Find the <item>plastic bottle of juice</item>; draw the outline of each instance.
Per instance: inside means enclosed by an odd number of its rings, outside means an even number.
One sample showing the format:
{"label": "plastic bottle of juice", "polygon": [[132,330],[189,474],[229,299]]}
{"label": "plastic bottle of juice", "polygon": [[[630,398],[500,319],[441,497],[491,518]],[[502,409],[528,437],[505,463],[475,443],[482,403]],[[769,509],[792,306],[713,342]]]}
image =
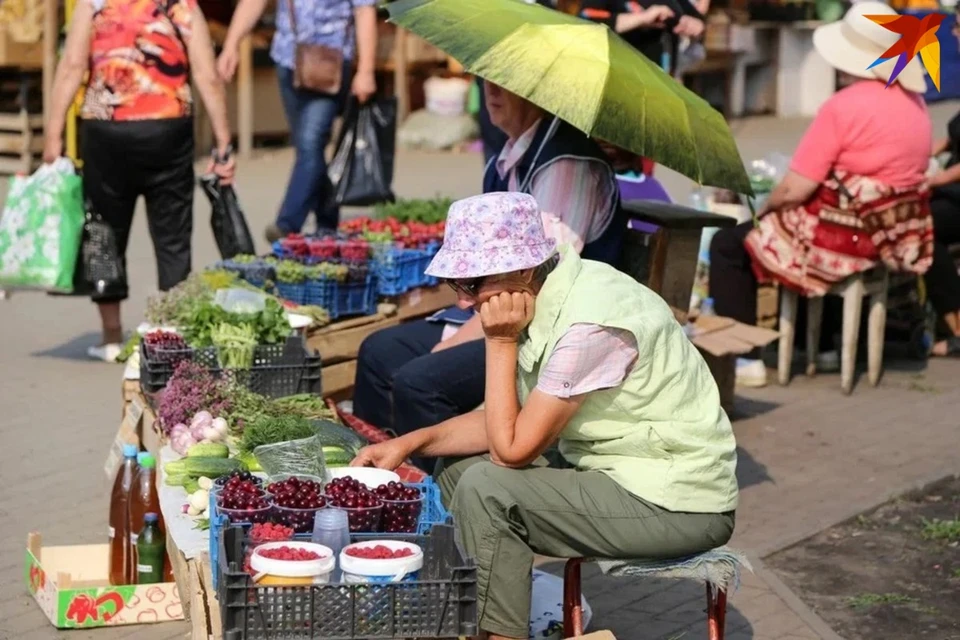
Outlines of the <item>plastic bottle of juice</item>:
{"label": "plastic bottle of juice", "polygon": [[130,507],[131,491],[138,470],[137,461],[137,445],[126,444],[123,448],[123,461],[116,475],[111,496],[109,516],[109,543],[110,547],[109,564],[109,578],[112,585],[134,584],[134,550],[130,542]]}
{"label": "plastic bottle of juice", "polygon": [[150,584],[162,582],[164,578],[163,574],[166,555],[165,550],[165,538],[159,527],[159,513],[149,512],[144,515],[144,524],[138,535],[137,544],[137,584]]}

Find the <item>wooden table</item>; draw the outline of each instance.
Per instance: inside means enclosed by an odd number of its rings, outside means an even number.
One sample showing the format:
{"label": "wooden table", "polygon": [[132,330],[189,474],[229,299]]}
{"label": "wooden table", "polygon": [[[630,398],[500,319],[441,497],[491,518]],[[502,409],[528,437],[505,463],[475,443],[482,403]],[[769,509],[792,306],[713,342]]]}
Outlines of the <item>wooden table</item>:
{"label": "wooden table", "polygon": [[419,288],[392,299],[388,304],[380,304],[376,315],[343,320],[309,333],[307,339],[307,347],[319,351],[323,363],[322,376],[322,392],[325,397],[341,400],[350,397],[354,386],[359,348],[364,339],[376,332],[408,321],[417,320],[456,303],[456,296],[452,289],[444,286]]}
{"label": "wooden table", "polygon": [[631,221],[619,267],[663,297],[670,306],[680,309],[689,308],[703,229],[709,227],[732,227],[737,221],[728,216],[698,210],[674,204],[648,201],[626,201],[623,206]]}

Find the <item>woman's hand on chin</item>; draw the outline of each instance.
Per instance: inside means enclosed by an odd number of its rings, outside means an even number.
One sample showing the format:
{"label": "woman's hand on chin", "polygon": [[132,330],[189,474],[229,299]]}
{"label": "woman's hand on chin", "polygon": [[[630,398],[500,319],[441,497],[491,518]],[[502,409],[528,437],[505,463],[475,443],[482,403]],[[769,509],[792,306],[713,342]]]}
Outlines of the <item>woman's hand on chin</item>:
{"label": "woman's hand on chin", "polygon": [[480,317],[484,333],[488,341],[498,342],[517,342],[520,334],[532,321],[535,311],[535,299],[530,293],[512,293],[504,292],[492,297],[481,305],[480,312]]}

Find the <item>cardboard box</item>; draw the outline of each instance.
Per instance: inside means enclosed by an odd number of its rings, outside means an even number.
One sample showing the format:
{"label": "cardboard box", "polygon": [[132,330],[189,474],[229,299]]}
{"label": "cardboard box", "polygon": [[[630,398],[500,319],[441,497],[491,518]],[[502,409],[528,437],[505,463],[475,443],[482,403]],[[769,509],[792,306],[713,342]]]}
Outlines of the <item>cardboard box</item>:
{"label": "cardboard box", "polygon": [[115,586],[110,585],[108,577],[108,560],[109,548],[108,544],[42,547],[39,533],[31,533],[28,537],[26,553],[25,574],[28,590],[54,626],[63,629],[87,628],[173,621],[184,619],[183,609],[176,583]]}

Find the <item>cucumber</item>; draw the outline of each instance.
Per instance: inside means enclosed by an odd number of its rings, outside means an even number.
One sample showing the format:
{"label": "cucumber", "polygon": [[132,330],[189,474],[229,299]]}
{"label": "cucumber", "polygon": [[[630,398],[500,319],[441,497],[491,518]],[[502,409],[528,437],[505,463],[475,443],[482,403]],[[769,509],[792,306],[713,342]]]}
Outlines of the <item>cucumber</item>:
{"label": "cucumber", "polygon": [[247,467],[250,472],[257,472],[263,470],[259,462],[252,452],[246,452],[238,455],[237,459],[243,462]]}
{"label": "cucumber", "polygon": [[246,470],[245,465],[240,460],[226,458],[198,457],[189,457],[167,463],[164,468],[165,472],[170,475],[185,475],[196,478],[204,476],[214,479],[231,473],[238,470]]}
{"label": "cucumber", "polygon": [[340,447],[334,446],[324,446],[323,449],[324,460],[327,467],[341,467],[348,466],[355,456],[350,452]]}
{"label": "cucumber", "polygon": [[229,449],[226,444],[218,443],[198,443],[189,447],[187,451],[187,458],[199,457],[204,458],[229,458]]}
{"label": "cucumber", "polygon": [[168,486],[185,486],[186,482],[190,480],[190,476],[183,474],[173,475],[167,474],[164,483]]}
{"label": "cucumber", "polygon": [[193,478],[188,478],[187,482],[183,486],[188,495],[188,496],[193,494],[200,488],[197,480]]}

